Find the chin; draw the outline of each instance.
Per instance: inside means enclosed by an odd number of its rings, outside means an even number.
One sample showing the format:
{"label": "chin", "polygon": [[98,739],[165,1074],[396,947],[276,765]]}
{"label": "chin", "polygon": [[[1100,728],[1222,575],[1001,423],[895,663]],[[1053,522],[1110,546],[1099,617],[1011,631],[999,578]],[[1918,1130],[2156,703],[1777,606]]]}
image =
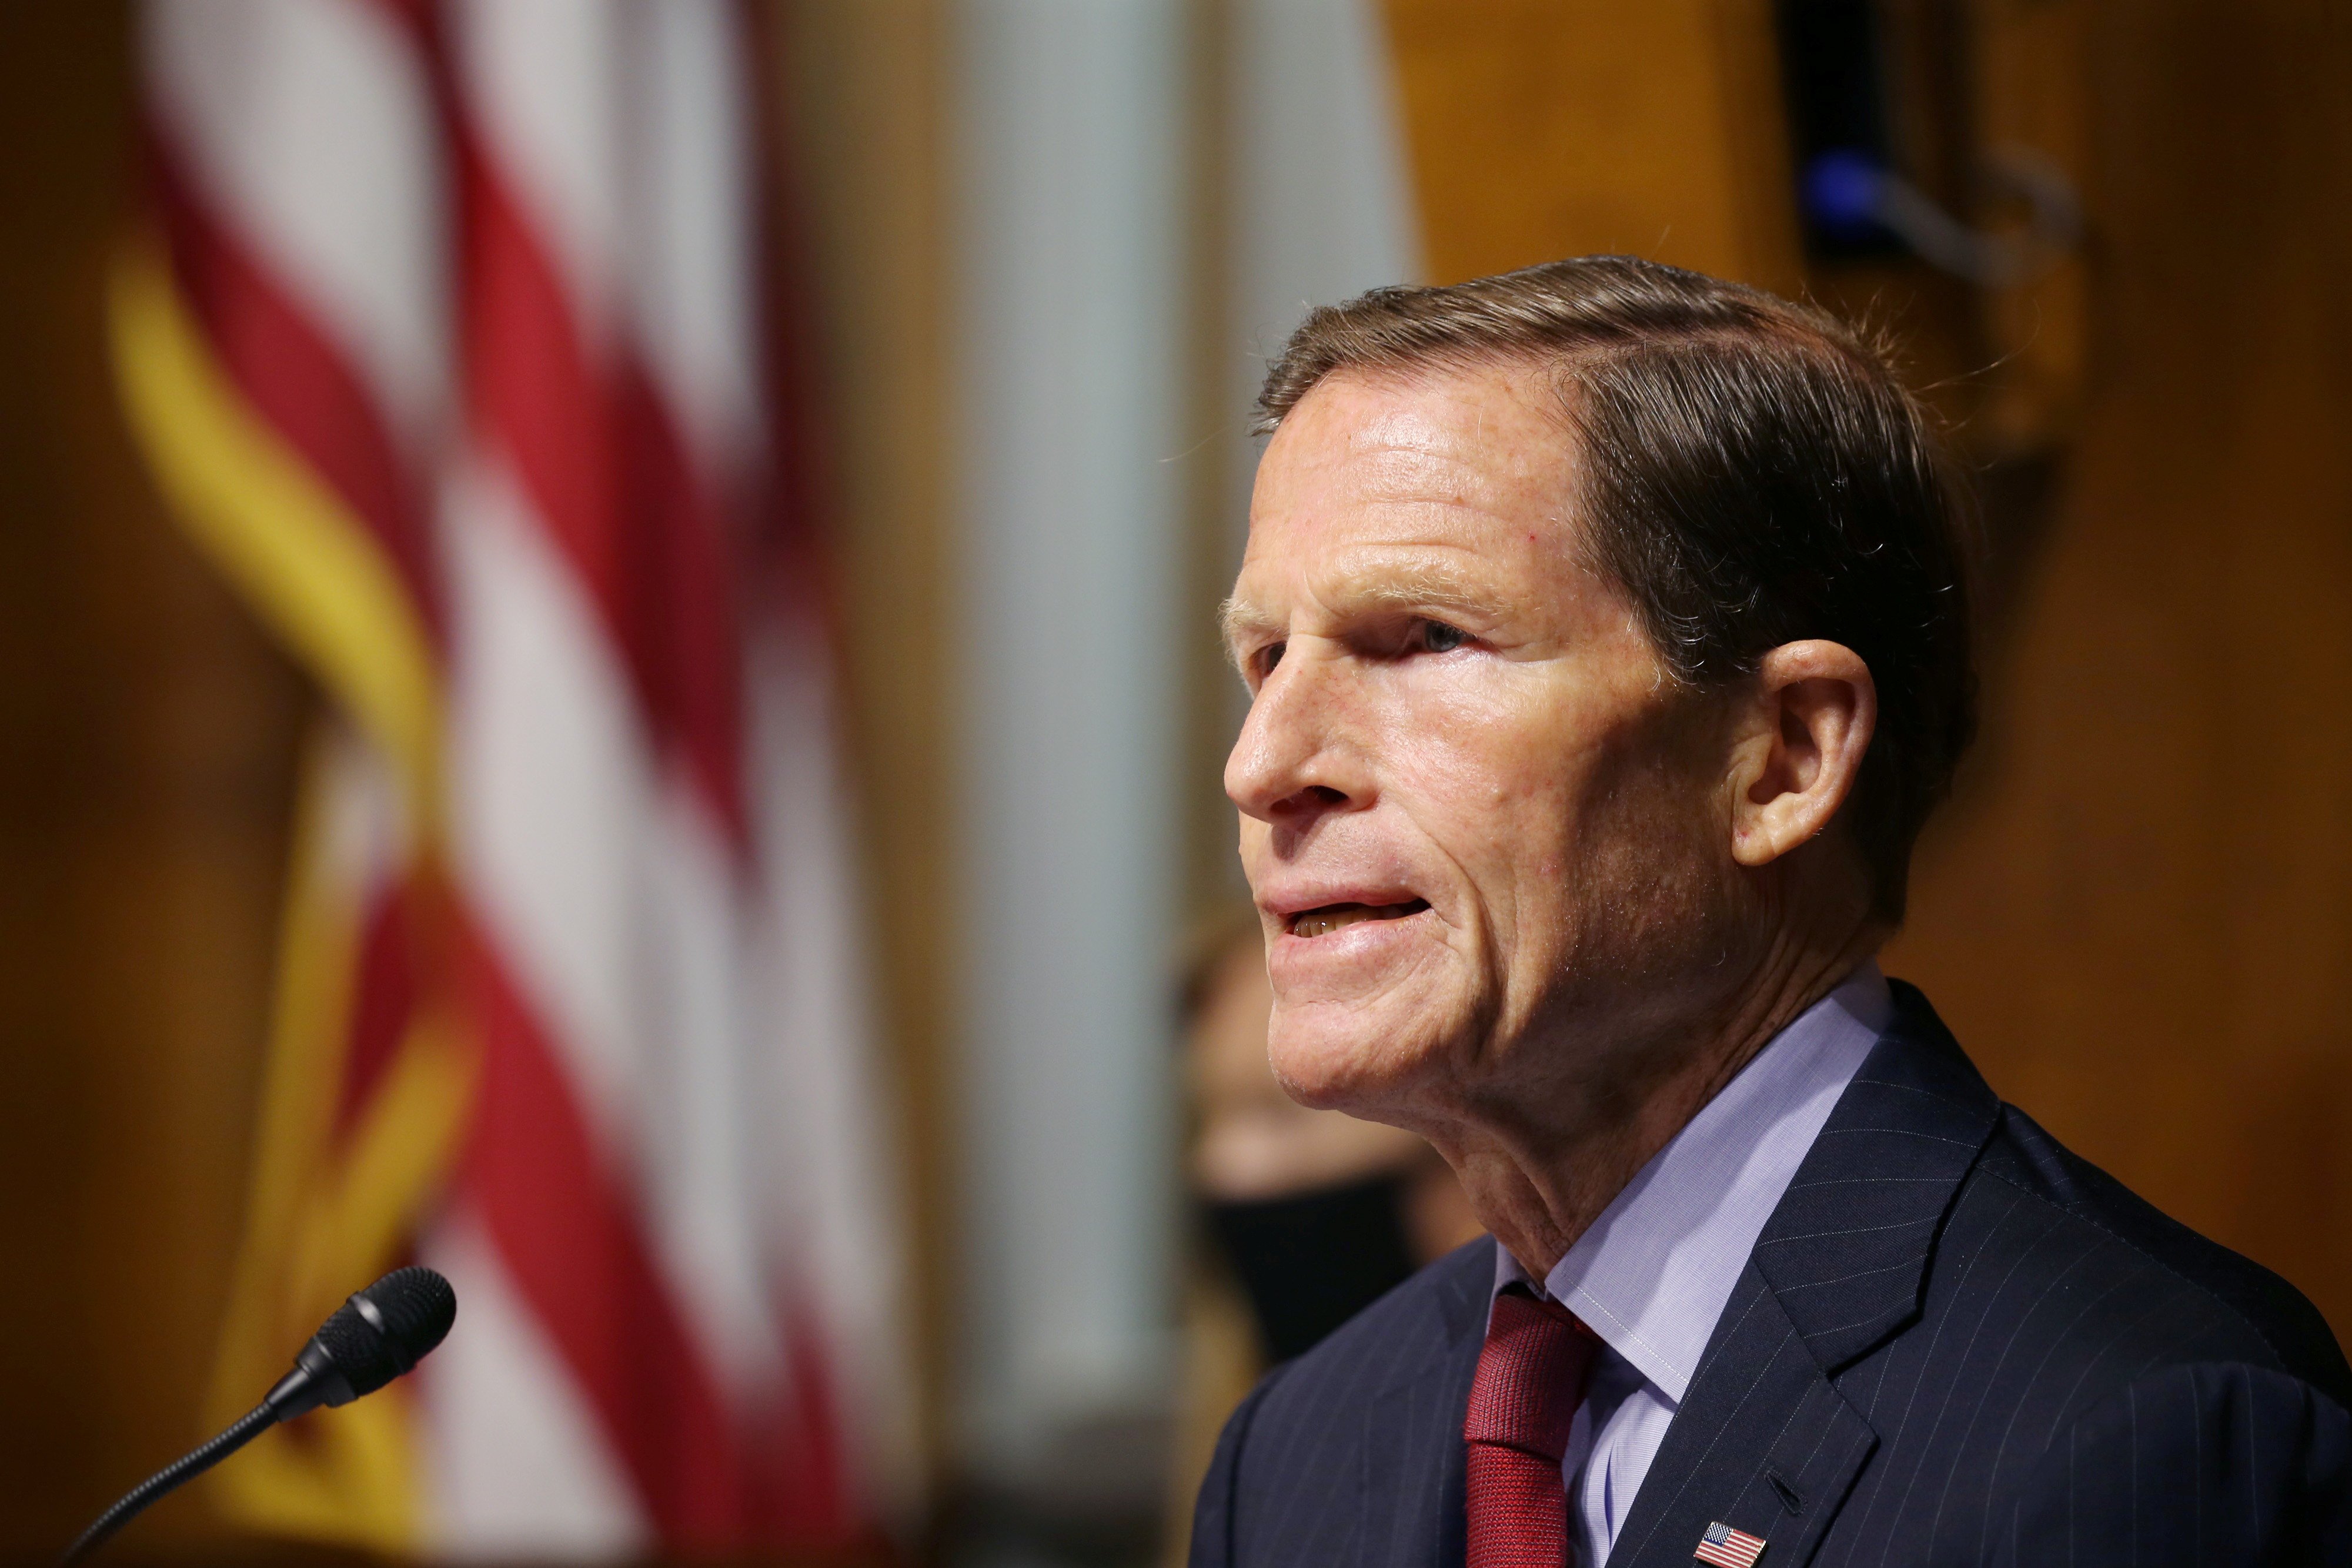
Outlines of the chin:
{"label": "chin", "polygon": [[1311,1109],[1341,1111],[1368,1120],[1389,1122],[1432,1070],[1440,1054],[1424,1019],[1382,1019],[1381,1010],[1327,1002],[1275,1006],[1268,1033],[1269,1060],[1279,1083],[1292,1099]]}

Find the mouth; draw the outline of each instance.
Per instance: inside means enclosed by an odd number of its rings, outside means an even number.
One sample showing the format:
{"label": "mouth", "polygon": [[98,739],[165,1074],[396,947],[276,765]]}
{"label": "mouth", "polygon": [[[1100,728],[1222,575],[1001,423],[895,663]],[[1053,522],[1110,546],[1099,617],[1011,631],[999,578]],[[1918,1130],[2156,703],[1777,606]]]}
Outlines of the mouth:
{"label": "mouth", "polygon": [[1404,903],[1380,904],[1343,902],[1297,912],[1286,917],[1286,929],[1289,935],[1305,939],[1318,938],[1366,921],[1401,920],[1429,909],[1428,900],[1417,898]]}

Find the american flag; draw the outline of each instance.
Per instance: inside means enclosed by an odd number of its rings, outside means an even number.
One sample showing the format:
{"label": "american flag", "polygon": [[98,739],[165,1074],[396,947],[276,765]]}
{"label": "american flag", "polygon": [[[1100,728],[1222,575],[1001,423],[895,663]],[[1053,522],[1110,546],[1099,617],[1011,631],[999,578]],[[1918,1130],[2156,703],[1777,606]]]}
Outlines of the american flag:
{"label": "american flag", "polygon": [[217,1479],[217,1497],[248,1527],[436,1557],[604,1561],[840,1550],[866,1541],[915,1477],[886,1103],[863,1022],[854,867],[830,707],[835,685],[795,376],[771,344],[761,10],[741,0],[153,0],[141,12],[142,123],[154,184],[154,233],[126,254],[113,295],[117,361],[132,425],[191,533],[319,684],[324,724],[296,829],[278,1009],[249,1211],[219,1357],[219,1407],[243,1406],[336,1296],[399,1260],[431,1260],[457,1285],[465,1322],[413,1386],[266,1438]]}
{"label": "american flag", "polygon": [[1710,1523],[1695,1551],[1695,1560],[1724,1568],[1752,1568],[1767,1544],[1763,1538],[1743,1532],[1718,1521]]}

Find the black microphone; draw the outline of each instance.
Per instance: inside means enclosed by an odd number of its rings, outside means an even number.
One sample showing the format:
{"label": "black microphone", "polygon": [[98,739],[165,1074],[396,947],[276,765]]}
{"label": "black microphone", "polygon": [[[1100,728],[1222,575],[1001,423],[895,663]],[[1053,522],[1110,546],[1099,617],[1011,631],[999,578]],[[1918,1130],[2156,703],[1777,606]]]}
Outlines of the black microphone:
{"label": "black microphone", "polygon": [[297,1355],[295,1368],[272,1388],[261,1405],[217,1437],[146,1480],[107,1510],[61,1557],[59,1568],[79,1562],[149,1505],[236,1451],[271,1426],[320,1406],[338,1406],[374,1391],[409,1370],[441,1343],[454,1322],[457,1306],[455,1291],[443,1275],[425,1267],[407,1267],[394,1271],[347,1299]]}

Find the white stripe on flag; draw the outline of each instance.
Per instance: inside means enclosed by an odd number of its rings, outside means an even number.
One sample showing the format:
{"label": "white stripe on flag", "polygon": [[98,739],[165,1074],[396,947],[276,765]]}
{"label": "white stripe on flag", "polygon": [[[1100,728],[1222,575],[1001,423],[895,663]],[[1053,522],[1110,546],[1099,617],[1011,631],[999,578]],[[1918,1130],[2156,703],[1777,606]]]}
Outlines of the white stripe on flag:
{"label": "white stripe on flag", "polygon": [[915,1409],[902,1187],[891,1156],[901,1145],[871,1043],[865,904],[848,847],[853,841],[832,705],[832,669],[820,628],[780,626],[747,650],[754,700],[753,767],[762,784],[754,803],[759,858],[772,878],[757,944],[774,1022],[761,1066],[771,1162],[761,1181],[771,1206],[770,1234],[794,1249],[780,1267],[820,1313],[860,1489],[877,1507],[904,1518],[920,1481]]}
{"label": "white stripe on flag", "polygon": [[454,1333],[418,1373],[423,1381],[428,1506],[423,1537],[436,1555],[474,1560],[505,1558],[542,1562],[634,1560],[656,1545],[634,1501],[634,1488],[600,1440],[598,1424],[527,1307],[517,1299],[496,1248],[470,1217],[461,1214],[446,1221],[423,1249],[423,1260],[449,1277],[462,1302],[463,1333]]}
{"label": "white stripe on flag", "polygon": [[445,200],[439,138],[430,87],[414,41],[379,5],[362,0],[216,0],[207,5],[160,4],[148,6],[141,33],[151,85],[173,147],[209,206],[305,305],[349,356],[401,440],[413,449],[438,432],[447,392]]}
{"label": "white stripe on flag", "polygon": [[745,970],[745,912],[726,842],[682,775],[672,773],[649,825],[638,957],[660,1070],[648,1075],[638,1109],[641,1171],[653,1241],[725,1394],[746,1416],[782,1386],[783,1342],[765,1264],[758,1131],[761,1121],[753,1054],[764,1031]]}
{"label": "white stripe on flag", "polygon": [[755,130],[745,78],[749,41],[741,36],[737,8],[724,0],[688,0],[631,11],[633,56],[639,68],[628,178],[639,220],[630,226],[629,308],[639,350],[703,479],[734,480],[764,438],[755,263],[759,197],[751,155]]}
{"label": "white stripe on flag", "polygon": [[634,1150],[636,1112],[649,1078],[638,948],[643,892],[635,874],[655,786],[643,733],[622,668],[585,594],[502,467],[469,465],[451,486],[446,509],[455,683],[450,707],[451,816],[457,865],[483,923],[553,1040],[604,1148]]}
{"label": "white stripe on flag", "polygon": [[622,182],[625,120],[623,7],[606,0],[460,0],[447,13],[460,91],[490,159],[551,256],[588,341],[598,342],[613,329],[622,298],[622,269],[630,219]]}

